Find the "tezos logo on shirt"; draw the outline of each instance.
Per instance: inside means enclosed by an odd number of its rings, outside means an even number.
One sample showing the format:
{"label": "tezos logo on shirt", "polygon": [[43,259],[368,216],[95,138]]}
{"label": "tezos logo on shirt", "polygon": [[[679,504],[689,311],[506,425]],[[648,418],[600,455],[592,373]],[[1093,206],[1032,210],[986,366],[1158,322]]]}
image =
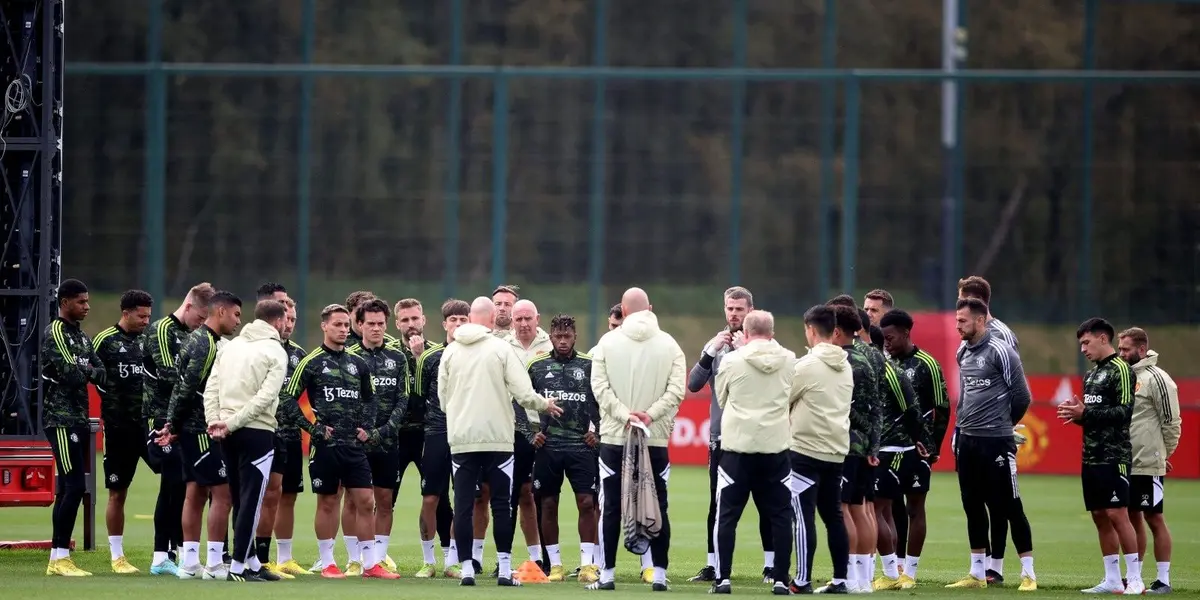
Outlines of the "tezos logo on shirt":
{"label": "tezos logo on shirt", "polygon": [[118,371],[119,377],[123,379],[134,376],[142,376],[145,374],[145,370],[144,366],[140,364],[118,363]]}
{"label": "tezos logo on shirt", "polygon": [[1099,395],[1091,394],[1085,394],[1083,400],[1085,404],[1098,404],[1103,402],[1103,397]]}
{"label": "tezos logo on shirt", "polygon": [[359,390],[346,389],[338,387],[340,388],[324,388],[325,401],[332,402],[336,399],[348,399],[357,400],[359,397]]}
{"label": "tezos logo on shirt", "polygon": [[398,378],[394,377],[376,377],[372,376],[372,381],[375,387],[394,387],[398,385]]}

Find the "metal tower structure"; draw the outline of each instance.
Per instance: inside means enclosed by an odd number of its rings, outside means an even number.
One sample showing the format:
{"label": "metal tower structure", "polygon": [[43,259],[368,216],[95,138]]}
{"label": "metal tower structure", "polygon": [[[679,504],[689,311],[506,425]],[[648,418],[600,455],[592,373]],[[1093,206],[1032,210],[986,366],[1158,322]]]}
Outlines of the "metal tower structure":
{"label": "metal tower structure", "polygon": [[4,101],[0,111],[0,222],[4,236],[0,251],[0,436],[41,436],[41,407],[42,393],[39,351],[47,325],[56,313],[54,299],[60,279],[62,222],[62,162],[64,43],[64,0],[0,0],[0,85],[4,85]]}

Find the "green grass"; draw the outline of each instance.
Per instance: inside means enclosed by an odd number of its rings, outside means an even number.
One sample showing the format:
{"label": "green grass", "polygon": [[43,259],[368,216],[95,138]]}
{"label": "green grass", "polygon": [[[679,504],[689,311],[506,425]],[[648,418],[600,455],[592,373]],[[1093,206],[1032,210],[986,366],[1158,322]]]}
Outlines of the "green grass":
{"label": "green grass", "polygon": [[[484,595],[491,580],[481,580],[484,589],[468,590],[447,579],[421,580],[410,578],[420,560],[416,521],[418,509],[417,479],[411,471],[405,480],[397,510],[391,552],[406,577],[399,581],[329,581],[315,578],[258,586],[235,586],[212,582],[187,582],[145,575],[121,576],[111,574],[103,521],[99,524],[97,552],[75,552],[76,563],[97,575],[86,579],[51,578],[44,576],[46,552],[16,551],[0,552],[0,577],[5,598],[66,597],[73,595],[89,599],[152,600],[178,593],[191,594],[194,588],[219,589],[224,599],[255,598],[324,599],[352,587],[356,594],[388,594],[456,600]],[[1071,477],[1024,476],[1020,482],[1033,528],[1041,598],[1078,597],[1078,588],[1093,586],[1102,576],[1098,546],[1090,517],[1083,511],[1078,479]],[[929,499],[929,535],[919,572],[920,587],[896,595],[951,596],[941,585],[962,576],[967,566],[965,524],[953,475],[937,475]],[[700,467],[673,468],[671,510],[673,531],[670,576],[674,595],[697,596],[707,591],[707,586],[685,582],[705,561],[706,472]],[[1200,482],[1171,481],[1168,485],[1169,520],[1175,533],[1172,582],[1177,590],[1200,590],[1200,541],[1189,534],[1200,529]],[[152,534],[151,519],[156,483],[144,467],[140,469],[129,499],[125,545],[128,557],[145,572],[150,561]],[[738,533],[735,572],[735,594],[766,594],[759,577],[763,561],[757,538],[756,517],[749,510]],[[0,508],[0,536],[9,539],[48,539],[50,523],[50,508]],[[307,567],[317,556],[311,525],[315,501],[311,494],[303,494],[298,503],[294,555]],[[618,596],[650,594],[649,587],[636,582],[638,559],[622,549],[618,557]],[[502,590],[501,595],[543,597],[579,589],[575,582]],[[564,564],[574,568],[578,555],[577,537],[564,528],[563,548]],[[818,580],[831,574],[822,531],[815,570]],[[1018,595],[1013,586],[956,594],[976,596]],[[1014,580],[1020,569],[1010,542],[1005,574]],[[487,568],[494,564],[494,547],[490,538],[487,547]],[[1148,556],[1144,576],[1153,581],[1153,558]],[[574,523],[573,511],[563,507],[562,523]],[[337,546],[338,562],[346,563],[341,542]],[[102,520],[104,498],[97,507]],[[81,531],[76,532],[76,541],[81,547]]]}
{"label": "green grass", "polygon": [[[724,288],[719,286],[647,286],[662,328],[677,339],[690,360],[694,360],[701,349],[723,325],[720,295]],[[305,335],[296,341],[309,349],[319,342],[319,312],[327,304],[343,301],[350,292],[360,289],[370,290],[391,302],[404,297],[414,297],[422,301],[429,322],[426,329],[427,338],[439,340],[444,336],[439,323],[438,309],[443,300],[441,283],[382,280],[339,281],[314,278],[310,283],[309,302],[299,307]],[[1020,338],[1022,360],[1027,374],[1076,374],[1078,355],[1074,325],[1039,325],[1008,322]],[[589,291],[587,285],[547,285],[531,284],[521,286],[521,293],[538,304],[543,327],[548,327],[551,316],[560,312],[572,314],[579,318],[580,347],[590,347],[606,327],[607,311],[624,290],[609,287],[604,292],[605,301],[601,303],[600,330],[594,333],[589,316]],[[1156,326],[1150,330],[1154,347],[1161,354],[1160,365],[1176,377],[1200,377],[1200,361],[1189,360],[1200,331],[1195,325]],[[119,312],[119,294],[96,292],[91,297],[92,315],[83,325],[92,336],[112,324]],[[776,314],[776,332],[781,343],[794,349],[804,349],[803,321],[798,315]],[[469,301],[475,294],[487,294],[492,286],[461,284],[458,292]],[[179,300],[171,299],[159,305],[173,311]]]}

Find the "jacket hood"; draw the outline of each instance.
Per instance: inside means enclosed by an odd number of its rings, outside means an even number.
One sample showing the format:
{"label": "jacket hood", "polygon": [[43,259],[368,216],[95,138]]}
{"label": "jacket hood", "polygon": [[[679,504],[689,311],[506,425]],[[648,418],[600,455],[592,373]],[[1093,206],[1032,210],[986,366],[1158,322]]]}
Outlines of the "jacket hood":
{"label": "jacket hood", "polygon": [[[535,337],[530,344],[531,347],[540,343],[550,342],[550,337],[548,333],[540,327],[538,327],[535,333]],[[515,347],[519,349],[524,349],[523,345],[518,338],[514,329],[511,334],[504,338],[510,342]]]}
{"label": "jacket hood", "polygon": [[276,343],[281,341],[278,330],[266,322],[261,320],[256,320],[244,326],[240,332],[240,336],[251,342],[266,340],[274,340]]}
{"label": "jacket hood", "polygon": [[774,373],[788,366],[793,355],[775,340],[767,340],[757,339],[749,342],[740,350],[747,363],[759,371],[768,374]]}
{"label": "jacket hood", "polygon": [[623,321],[619,329],[625,336],[635,341],[640,342],[648,340],[660,331],[659,325],[656,315],[648,310],[637,312],[627,316]]}
{"label": "jacket hood", "polygon": [[485,339],[492,334],[492,330],[480,325],[472,323],[468,323],[460,326],[455,330],[454,341],[468,345],[473,344]]}
{"label": "jacket hood", "polygon": [[1132,366],[1136,370],[1143,370],[1157,365],[1157,360],[1159,356],[1157,352],[1152,350],[1149,350],[1146,357],[1137,362]]}
{"label": "jacket hood", "polygon": [[813,347],[809,350],[809,354],[815,355],[819,359],[828,366],[835,371],[842,371],[849,367],[847,359],[847,354],[845,350],[833,344],[822,342]]}

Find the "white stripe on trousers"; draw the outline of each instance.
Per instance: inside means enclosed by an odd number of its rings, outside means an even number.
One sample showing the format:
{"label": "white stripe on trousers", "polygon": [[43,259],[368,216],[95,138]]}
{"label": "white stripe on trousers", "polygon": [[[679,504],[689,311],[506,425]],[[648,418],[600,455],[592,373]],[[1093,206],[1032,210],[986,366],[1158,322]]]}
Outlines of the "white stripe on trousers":
{"label": "white stripe on trousers", "polygon": [[714,565],[717,581],[722,580],[722,568],[720,556],[719,537],[719,532],[721,524],[721,510],[722,506],[721,499],[723,490],[733,484],[733,480],[723,468],[718,467],[717,472],[717,479],[715,493],[715,507],[716,517],[714,521],[713,532]]}
{"label": "white stripe on trousers", "polygon": [[[247,555],[239,559],[239,562],[247,563],[250,557],[255,554],[254,539],[254,534],[257,530],[261,515],[264,496],[269,484],[269,478],[275,449],[271,449],[267,454],[260,458],[252,461],[252,465],[259,471],[261,478],[260,488],[254,513],[253,522],[251,529],[251,538],[248,542],[247,547]],[[236,520],[233,528],[236,530]],[[239,468],[239,478],[241,475]]]}
{"label": "white stripe on trousers", "polygon": [[791,502],[795,520],[794,534],[796,553],[796,581],[802,584],[810,582],[811,574],[807,572],[807,529],[809,525],[805,521],[802,509],[802,494],[813,486],[815,482],[808,478],[802,476],[793,470],[791,474]]}
{"label": "white stripe on trousers", "polygon": [[610,477],[615,475],[615,471],[598,458],[598,463],[600,479],[598,487],[598,502],[600,506],[600,517],[598,521],[598,542],[600,546],[601,559],[599,562],[602,569],[612,569],[616,566],[607,564],[606,540],[604,536],[605,512],[604,508],[605,502],[604,481]]}

